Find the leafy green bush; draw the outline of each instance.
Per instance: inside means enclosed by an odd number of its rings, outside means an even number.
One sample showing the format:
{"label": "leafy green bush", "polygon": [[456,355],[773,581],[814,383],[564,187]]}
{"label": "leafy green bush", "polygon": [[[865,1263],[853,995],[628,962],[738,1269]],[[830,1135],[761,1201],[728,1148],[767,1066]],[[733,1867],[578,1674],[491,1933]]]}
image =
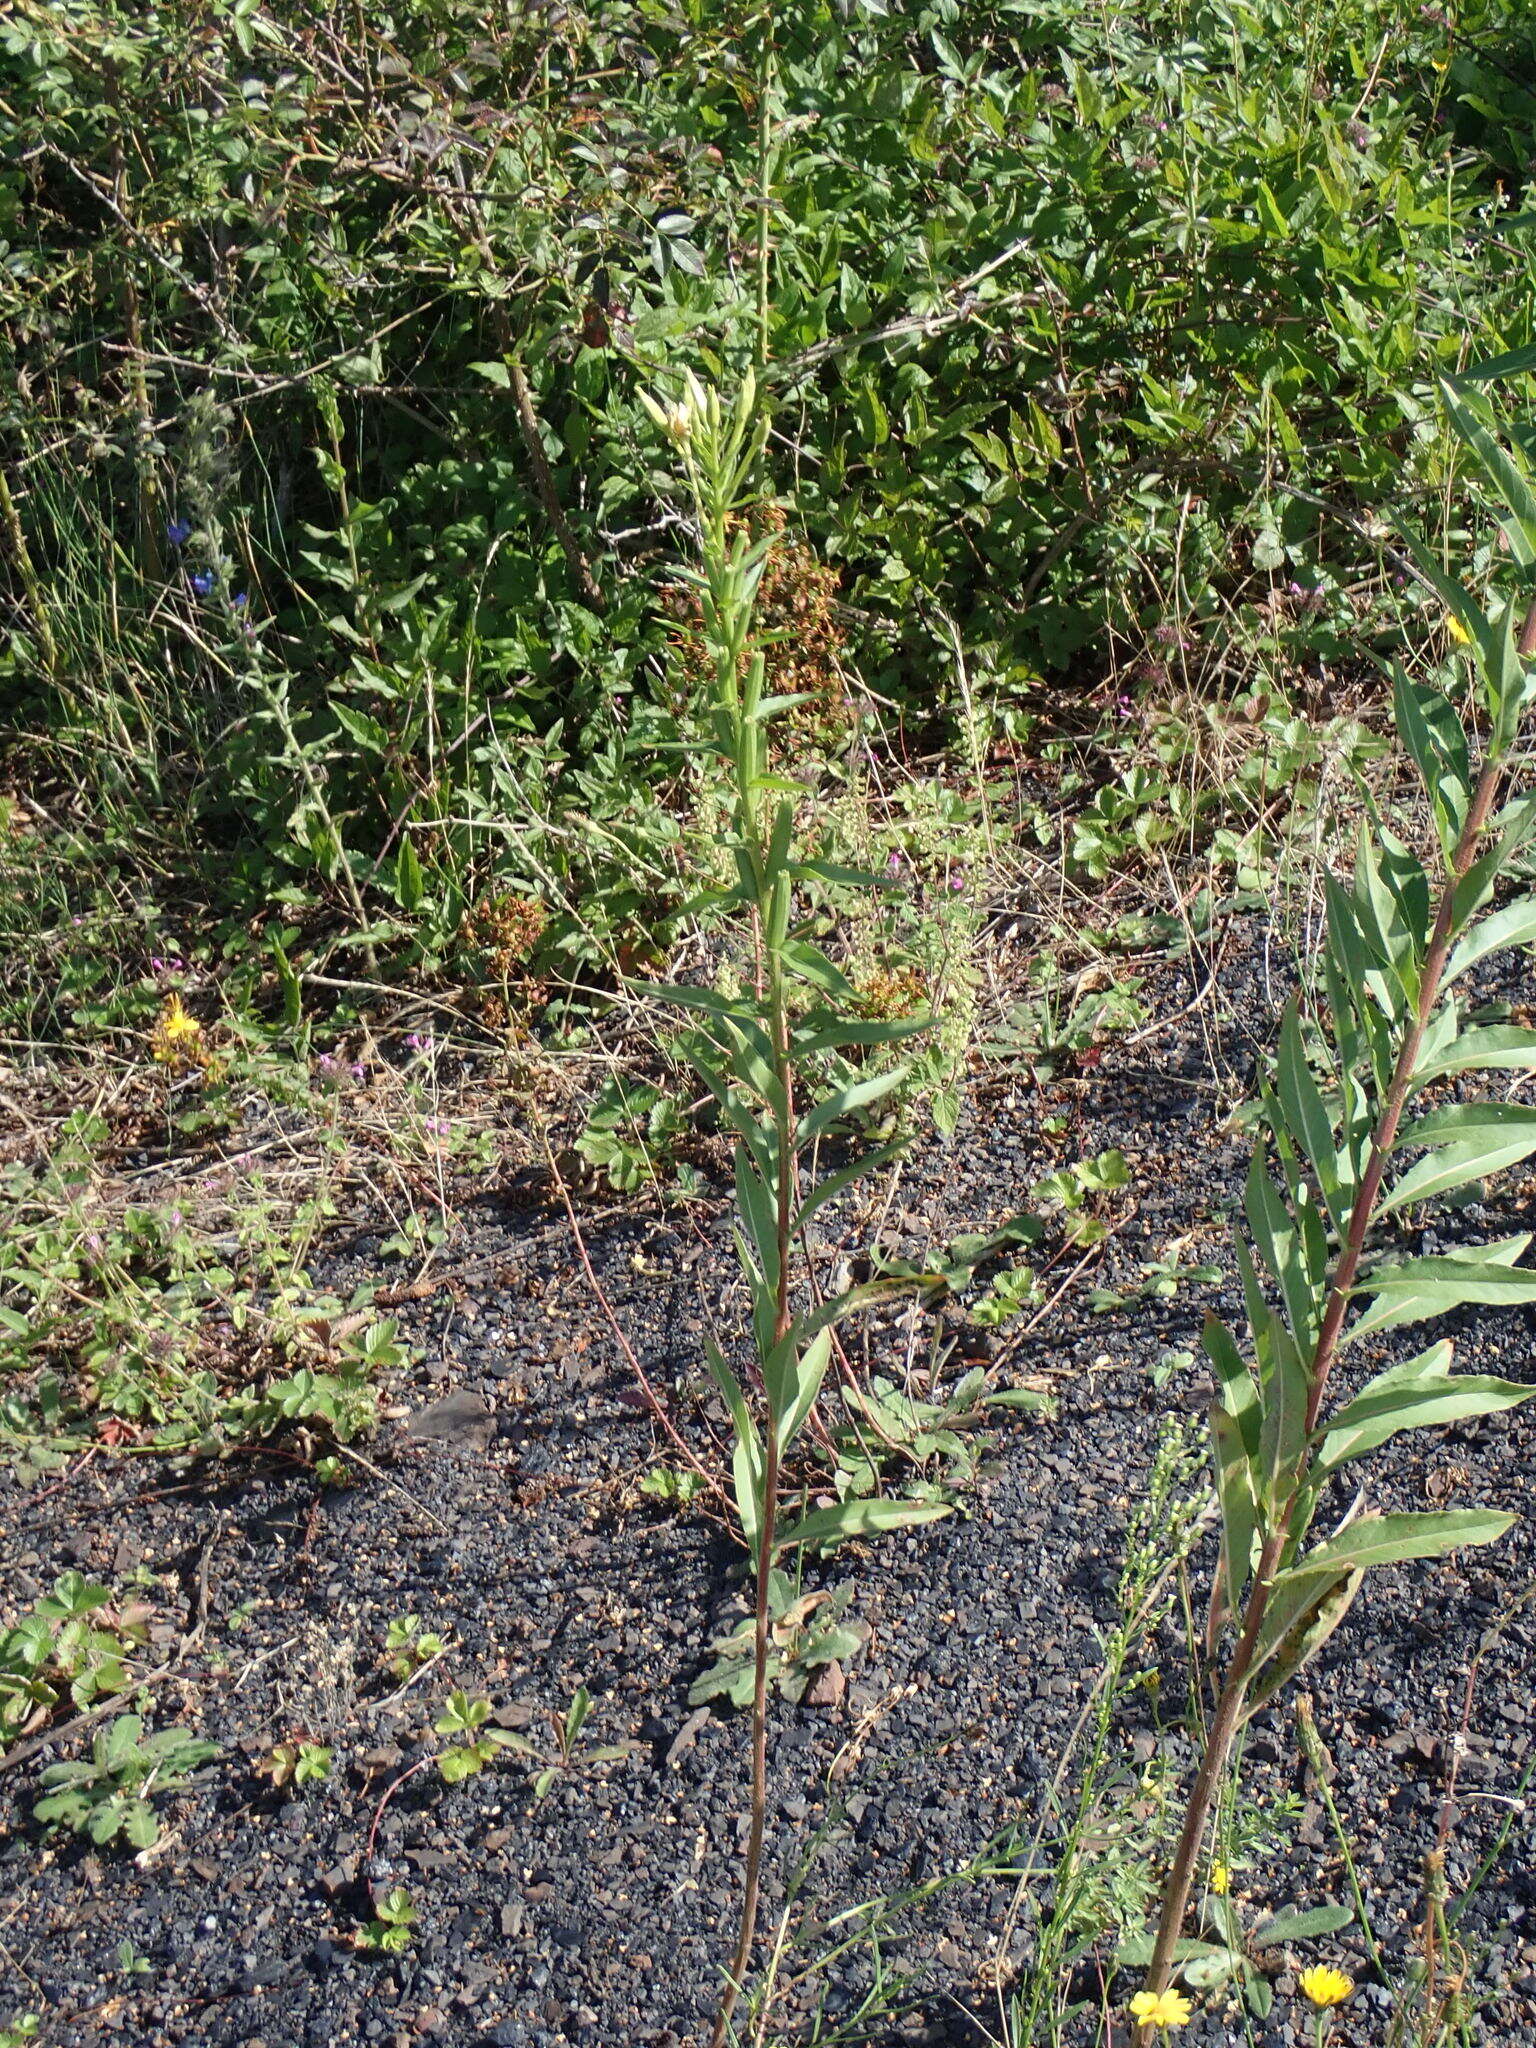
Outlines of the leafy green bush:
{"label": "leafy green bush", "polygon": [[[961,621],[974,699],[1011,729],[1117,672],[1150,697],[1228,672],[1234,640],[1338,659],[1409,605],[1382,578],[1370,512],[1403,496],[1437,507],[1452,464],[1430,397],[1434,372],[1529,338],[1527,229],[1498,219],[1533,150],[1532,21],[1516,0],[1473,0],[1456,18],[1380,0],[1298,10],[1289,0],[1163,0],[1084,11],[1071,0],[940,0],[894,12],[805,0],[761,18],[772,67],[747,74],[754,16],[710,0],[684,17],[619,3],[489,20],[473,0],[365,0],[341,62],[295,0],[22,0],[0,26],[1,506],[10,607],[0,666],[25,696],[34,750],[68,785],[49,832],[87,856],[62,886],[57,860],[25,860],[16,920],[64,967],[79,917],[169,843],[173,888],[202,892],[225,947],[331,948],[483,974],[475,910],[510,889],[543,909],[527,980],[621,966],[673,907],[696,787],[685,755],[698,710],[659,655],[679,626],[654,586],[675,522],[638,394],[686,356],[726,376],[756,347],[788,427],[770,451],[811,546],[783,536],[786,619],[800,576],[833,653],[916,725],[959,721],[964,693],[943,619]],[[743,260],[766,220],[765,269]],[[838,745],[835,719],[797,745]]]}

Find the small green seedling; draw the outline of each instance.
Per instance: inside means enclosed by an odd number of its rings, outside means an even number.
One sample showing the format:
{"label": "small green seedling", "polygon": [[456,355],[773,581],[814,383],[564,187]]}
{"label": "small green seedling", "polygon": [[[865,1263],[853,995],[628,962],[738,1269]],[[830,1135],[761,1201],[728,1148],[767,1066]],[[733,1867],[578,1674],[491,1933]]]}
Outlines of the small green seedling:
{"label": "small green seedling", "polygon": [[256,1767],[258,1775],[269,1777],[275,1789],[325,1782],[329,1778],[334,1756],[330,1747],[303,1739],[295,1739],[277,1745]]}
{"label": "small green seedling", "polygon": [[686,1508],[707,1490],[708,1481],[700,1474],[691,1470],[669,1467],[655,1467],[639,1481],[639,1491],[662,1505]]}
{"label": "small green seedling", "polygon": [[118,1967],[122,1974],[130,1979],[148,1975],[152,1967],[150,1960],[137,1951],[131,1939],[125,1938],[119,1942],[116,1952]]}
{"label": "small green seedling", "polygon": [[376,1905],[376,1918],[359,1931],[355,1939],[357,1948],[383,1954],[399,1954],[409,1948],[418,1917],[407,1890],[401,1886],[390,1890]]}
{"label": "small green seedling", "polygon": [[[843,1620],[854,1590],[848,1582],[834,1590],[798,1591],[784,1572],[775,1569],[769,1581],[770,1645],[767,1680],[786,1698],[798,1703],[804,1696],[818,1667],[855,1657],[869,1638],[868,1624]],[[718,1659],[690,1686],[689,1703],[696,1706],[723,1696],[734,1706],[745,1707],[752,1703],[755,1683],[755,1616],[748,1614],[732,1631],[711,1643]]]}
{"label": "small green seedling", "polygon": [[450,1694],[433,1726],[438,1734],[459,1738],[454,1745],[440,1752],[437,1760],[440,1773],[446,1783],[457,1784],[476,1774],[495,1759],[501,1750],[524,1748],[524,1740],[500,1729],[487,1726],[492,1710],[489,1700],[471,1698],[461,1688]]}
{"label": "small green seedling", "polygon": [[41,1774],[46,1795],[35,1803],[34,1816],[43,1824],[87,1835],[102,1846],[122,1838],[138,1850],[149,1848],[159,1837],[159,1823],[150,1801],[155,1793],[184,1787],[193,1771],[219,1753],[218,1745],[173,1728],[145,1737],[140,1715],[120,1715],[95,1736],[90,1759],[51,1765]]}
{"label": "small green seedling", "polygon": [[388,1624],[384,1652],[385,1668],[393,1676],[402,1680],[408,1679],[420,1668],[443,1653],[447,1646],[446,1639],[435,1633],[423,1631],[420,1618],[415,1615],[395,1618]]}
{"label": "small green seedling", "polygon": [[[508,1734],[499,1738],[504,1744],[541,1765],[532,1783],[534,1800],[539,1803],[547,1796],[559,1776],[572,1768],[581,1736],[592,1709],[592,1699],[585,1686],[577,1688],[565,1713],[550,1709],[548,1717],[554,1745],[541,1747],[525,1736]],[[587,1751],[581,1760],[588,1765],[616,1761],[629,1755],[636,1745],[628,1740]]]}
{"label": "small green seedling", "polygon": [[14,2014],[9,2022],[0,2027],[0,2048],[27,2048],[27,2044],[36,2041],[40,2030],[40,2018],[35,2012]]}

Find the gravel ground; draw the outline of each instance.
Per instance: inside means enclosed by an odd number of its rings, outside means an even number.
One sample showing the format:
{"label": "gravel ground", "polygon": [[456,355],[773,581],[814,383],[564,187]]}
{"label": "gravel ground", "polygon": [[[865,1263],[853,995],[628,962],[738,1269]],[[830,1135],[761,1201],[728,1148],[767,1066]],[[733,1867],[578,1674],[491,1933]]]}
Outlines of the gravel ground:
{"label": "gravel ground", "polygon": [[[155,1574],[156,1724],[182,1720],[223,1747],[188,1790],[164,1801],[164,1840],[141,1858],[40,1837],[29,1815],[44,1754],[0,1775],[0,2011],[38,2009],[45,2041],[310,2048],[319,2043],[678,2044],[702,2039],[733,1930],[746,1803],[747,1718],[688,1705],[714,1626],[741,1610],[738,1553],[706,1518],[658,1510],[637,1491],[658,1444],[546,1189],[512,1174],[466,1201],[442,1285],[399,1311],[420,1354],[355,1486],[322,1491],[297,1464],[245,1460],[203,1475],[98,1458],[61,1484],[0,1481],[6,1599],[24,1604],[69,1565],[106,1580]],[[1216,1113],[1273,1020],[1261,947],[1223,962],[1219,1017],[1185,969],[1169,969],[1160,997],[1169,1025],[1055,1085],[984,1078],[952,1145],[911,1159],[890,1216],[893,1241],[915,1247],[1002,1221],[1046,1168],[1116,1144],[1131,1162],[1135,1214],[1000,1372],[1052,1384],[1055,1414],[1009,1420],[965,1512],[818,1566],[823,1583],[852,1579],[871,1642],[828,1705],[776,1705],[771,1748],[772,1852],[764,1925],[773,1928],[797,1872],[800,1923],[958,1869],[1006,1824],[1035,1818],[1101,1665],[1127,1516],[1144,1484],[1161,1414],[1203,1405],[1198,1366],[1154,1386],[1151,1369],[1168,1349],[1192,1349],[1206,1306],[1236,1310],[1225,1283],[1094,1315],[1087,1285],[1125,1284],[1176,1239],[1186,1260],[1226,1259],[1224,1217],[1239,1187],[1247,1146]],[[1374,1577],[1309,1680],[1379,1939],[1398,1951],[1413,1927],[1454,1752],[1461,1751],[1448,1861],[1453,1897],[1505,1818],[1531,1747],[1531,1626],[1521,1612],[1482,1659],[1462,1730],[1469,1664],[1489,1626],[1534,1582],[1530,1520],[1498,1547]],[[737,1314],[727,1228],[637,1208],[589,1221],[591,1253],[623,1325],[658,1383],[692,1383],[705,1313]],[[1015,1887],[997,1879],[939,1892],[900,1917],[886,1961],[918,1981],[890,2038],[973,2045],[997,2022],[989,1991]],[[1390,1447],[1368,1467],[1373,1505],[1525,1505],[1536,1458],[1536,1406]],[[1524,1815],[1466,1923],[1482,2005],[1470,2039],[1512,2045],[1536,2033],[1536,1895]],[[1334,1841],[1283,1712],[1260,1717],[1248,1750],[1253,1793],[1298,1795],[1299,1824],[1234,1880],[1244,1912],[1346,1897]],[[534,1737],[582,1684],[595,1700],[586,1741],[540,1803],[519,1760],[449,1787],[432,1768],[406,1778],[452,1685],[491,1699],[500,1725]],[[1529,1318],[1458,1317],[1460,1366],[1534,1379]],[[1203,2012],[1179,2039],[1296,2044],[1313,2038],[1284,1957],[1273,2016],[1249,2031],[1229,2012]],[[273,1792],[252,1764],[298,1730],[335,1746],[333,1778],[296,1796]],[[1139,1687],[1116,1720],[1115,1756],[1137,1769],[1191,1752]],[[381,1665],[387,1623],[409,1613],[452,1641],[448,1655],[405,1689]],[[404,1955],[358,1954],[350,1938],[392,1884],[408,1886],[420,1924]],[[829,2023],[857,2007],[870,1965],[857,1947],[786,1998],[783,2025],[819,1997]],[[1331,2036],[1351,2048],[1385,2041],[1378,1994],[1363,1986]],[[330,1286],[383,1270],[367,1225],[337,1244]],[[1521,1189],[1453,1220],[1455,1231],[1489,1236],[1519,1227]],[[1156,1641],[1169,1723],[1185,1693],[1173,1624]],[[872,1364],[898,1365],[907,1334],[898,1322],[869,1333]],[[1392,1337],[1349,1366],[1360,1377],[1421,1346]],[[1359,1967],[1352,1933],[1307,1951]],[[623,1758],[591,1764],[583,1750],[621,1742]],[[1109,2040],[1090,2016],[1067,2039]],[[125,1939],[148,1968],[124,1970]]]}

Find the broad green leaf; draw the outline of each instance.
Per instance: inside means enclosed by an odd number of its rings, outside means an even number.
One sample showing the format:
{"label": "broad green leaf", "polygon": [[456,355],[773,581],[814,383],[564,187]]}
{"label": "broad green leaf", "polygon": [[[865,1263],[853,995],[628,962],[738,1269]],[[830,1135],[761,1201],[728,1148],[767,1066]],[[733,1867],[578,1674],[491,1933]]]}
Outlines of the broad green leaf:
{"label": "broad green leaf", "polygon": [[1377,1268],[1354,1288],[1355,1296],[1375,1296],[1374,1303],[1346,1330],[1343,1341],[1435,1316],[1467,1304],[1519,1307],[1536,1301],[1536,1272],[1514,1266],[1532,1242],[1530,1233],[1450,1252],[1436,1258],[1420,1259]]}
{"label": "broad green leaf", "polygon": [[1408,1125],[1399,1133],[1397,1148],[1425,1146],[1434,1148],[1393,1185],[1380,1204],[1380,1214],[1454,1190],[1512,1166],[1536,1151],[1536,1108],[1499,1102],[1454,1105],[1432,1112]]}
{"label": "broad green leaf", "polygon": [[876,1497],[848,1500],[834,1506],[810,1511],[780,1535],[778,1548],[808,1547],[826,1548],[840,1542],[891,1530],[932,1522],[953,1512],[948,1503],[906,1501]]}
{"label": "broad green leaf", "polygon": [[1260,1405],[1258,1388],[1230,1330],[1213,1312],[1207,1311],[1200,1340],[1217,1373],[1220,1396],[1225,1410],[1240,1427],[1245,1454],[1251,1460],[1257,1459],[1260,1445]]}

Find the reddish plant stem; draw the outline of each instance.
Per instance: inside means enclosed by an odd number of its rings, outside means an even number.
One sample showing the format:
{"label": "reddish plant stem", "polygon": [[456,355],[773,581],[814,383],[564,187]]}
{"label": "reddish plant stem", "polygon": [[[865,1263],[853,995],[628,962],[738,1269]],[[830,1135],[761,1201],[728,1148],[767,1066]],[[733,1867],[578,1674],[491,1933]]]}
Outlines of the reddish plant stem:
{"label": "reddish plant stem", "polygon": [[[763,1495],[756,1571],[751,1806],[738,1943],[711,2035],[711,2048],[724,2048],[751,1961],[759,1909],[767,1798],[768,1669],[770,1642],[770,1580],[775,1545],[781,1448],[778,1419],[771,1394],[765,1386],[765,1447]],[[770,962],[769,985],[777,1076],[783,1108],[777,1138],[776,1238],[778,1261],[774,1334],[775,1347],[784,1341],[791,1328],[790,1260],[796,1179],[794,1145],[795,1106],[787,1008],[776,960]]]}
{"label": "reddish plant stem", "polygon": [[[1316,1427],[1389,1155],[1395,1143],[1425,1032],[1440,990],[1452,940],[1455,892],[1471,867],[1501,779],[1500,764],[1490,760],[1481,771],[1441,892],[1412,1018],[1405,1033],[1351,1212],[1347,1233],[1331,1278],[1312,1362],[1306,1429],[1309,1438]],[[1264,1543],[1245,1611],[1241,1635],[1228,1667],[1170,1871],[1145,1989],[1157,1994],[1168,1986],[1187,1910],[1200,1850],[1246,1699],[1248,1678],[1267,1612],[1275,1576],[1288,1544],[1293,1516],[1307,1476],[1308,1460]],[[1536,609],[1534,605],[1519,639],[1523,653],[1528,637],[1536,641]],[[1155,2030],[1145,2022],[1137,2028],[1137,2048],[1148,2048]]]}

